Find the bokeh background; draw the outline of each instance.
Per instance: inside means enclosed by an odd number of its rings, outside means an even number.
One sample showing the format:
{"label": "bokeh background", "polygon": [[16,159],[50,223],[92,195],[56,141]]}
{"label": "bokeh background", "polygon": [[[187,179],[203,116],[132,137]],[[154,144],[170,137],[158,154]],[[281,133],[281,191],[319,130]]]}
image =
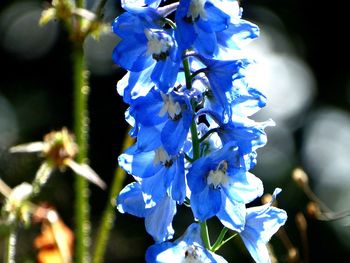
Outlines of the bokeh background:
{"label": "bokeh background", "polygon": [[[350,262],[350,230],[348,218],[332,221],[319,221],[307,215],[306,206],[309,200],[291,178],[294,167],[303,167],[309,176],[311,188],[333,211],[340,212],[350,210],[350,101],[349,46],[348,34],[350,24],[345,3],[325,3],[296,0],[245,0],[241,3],[244,9],[243,17],[258,24],[261,29],[261,37],[249,46],[249,50],[259,63],[251,79],[264,90],[268,98],[268,106],[254,117],[257,121],[271,118],[277,123],[276,127],[267,128],[269,144],[258,151],[258,164],[253,172],[264,180],[265,192],[272,192],[275,187],[281,187],[283,191],[278,198],[278,205],[290,214],[284,230],[292,243],[298,249],[302,262]],[[41,11],[49,4],[41,0],[0,0],[0,177],[12,187],[24,181],[31,182],[41,159],[33,154],[8,154],[8,148],[17,144],[41,140],[43,135],[51,131],[72,126],[72,80],[71,47],[65,30],[59,22],[51,22],[45,27],[37,26]],[[111,53],[117,42],[116,36],[111,33],[105,33],[98,42],[91,38],[87,39],[85,45],[86,56],[90,71],[90,92],[89,104],[91,129],[90,136],[90,164],[107,183],[111,182],[124,135],[128,128],[123,118],[126,106],[116,92],[116,82],[126,73],[111,61]],[[144,229],[143,220],[118,213],[107,250],[106,262],[143,262],[144,251],[153,242]],[[54,205],[67,225],[74,229],[73,201],[73,175],[68,171],[64,173],[55,173],[48,183],[37,201],[46,201]],[[38,225],[30,229],[21,229],[19,235],[18,262],[34,262],[36,253],[31,242],[39,230]],[[91,210],[94,232],[107,199],[107,193],[91,185]],[[221,252],[230,262],[251,262],[249,256],[238,240],[227,245]],[[305,215],[307,223],[308,250],[304,251],[300,232],[295,224],[295,215],[300,212]],[[191,220],[191,215],[187,208],[181,208],[174,222],[175,228],[180,234]],[[104,18],[109,24],[122,11],[117,0],[108,0]],[[276,236],[271,241],[279,261],[287,262],[287,252],[280,238]],[[209,224],[217,228],[215,220]],[[93,1],[88,1],[88,7],[93,6]]]}

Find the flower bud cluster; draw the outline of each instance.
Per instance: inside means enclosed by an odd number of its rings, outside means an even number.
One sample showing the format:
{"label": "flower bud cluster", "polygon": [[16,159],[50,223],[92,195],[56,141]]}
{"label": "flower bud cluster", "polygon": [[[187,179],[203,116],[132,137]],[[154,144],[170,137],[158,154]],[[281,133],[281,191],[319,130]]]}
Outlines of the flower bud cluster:
{"label": "flower bud cluster", "polygon": [[[113,51],[113,61],[129,72],[117,83],[118,92],[129,106],[126,112],[126,120],[133,127],[129,135],[136,137],[136,143],[119,156],[119,165],[136,180],[124,188],[117,198],[117,209],[121,212],[144,218],[147,232],[153,237],[155,244],[149,248],[146,254],[146,262],[175,262],[226,262],[223,258],[213,253],[220,247],[220,240],[212,246],[205,239],[201,230],[209,219],[217,217],[224,227],[238,233],[256,262],[269,262],[266,244],[270,238],[286,220],[286,212],[271,205],[281,189],[276,189],[270,202],[261,206],[246,208],[248,204],[263,195],[263,182],[249,171],[256,165],[256,150],[267,143],[265,128],[274,125],[274,121],[257,122],[249,118],[266,105],[266,97],[258,88],[251,85],[249,81],[250,68],[254,64],[243,48],[260,34],[257,26],[241,18],[242,10],[236,0],[182,0],[178,3],[166,5],[160,0],[122,0],[122,6],[126,11],[115,19],[112,31],[122,39]],[[172,222],[177,210],[177,205],[190,204],[195,221],[181,238],[171,244],[174,233]]]}

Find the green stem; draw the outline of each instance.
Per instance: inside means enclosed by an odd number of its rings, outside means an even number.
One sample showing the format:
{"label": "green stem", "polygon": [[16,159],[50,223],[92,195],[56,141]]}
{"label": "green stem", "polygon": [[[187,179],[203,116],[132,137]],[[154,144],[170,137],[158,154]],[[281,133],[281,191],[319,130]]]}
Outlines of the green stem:
{"label": "green stem", "polygon": [[167,23],[172,29],[176,29],[177,27],[175,23],[171,20],[167,18],[163,18],[165,23]]}
{"label": "green stem", "polygon": [[36,174],[36,176],[33,182],[32,181],[33,191],[33,196],[39,194],[43,186],[48,180],[53,170],[53,167],[46,161],[44,161],[39,168]]}
{"label": "green stem", "polygon": [[16,232],[16,228],[15,226],[11,226],[11,228],[10,232],[6,241],[6,247],[4,255],[4,262],[7,263],[15,263],[16,246],[17,238]]}
{"label": "green stem", "polygon": [[191,76],[191,71],[190,69],[189,58],[187,57],[183,59],[183,63],[185,76],[186,82],[186,87],[189,91],[192,87]]}
{"label": "green stem", "polygon": [[[193,157],[193,161],[195,161],[200,158],[200,142],[198,136],[197,126],[194,118],[193,118],[190,129],[191,130],[192,144]],[[186,83],[186,87],[189,91],[192,87],[192,79],[190,65],[188,56],[183,59],[184,72],[185,74]],[[207,225],[205,220],[204,222],[200,222],[201,230],[201,235],[206,248],[210,250],[211,248],[209,235]],[[192,108],[194,112],[196,107],[195,103],[192,103]]]}
{"label": "green stem", "polygon": [[228,238],[223,241],[222,242],[217,248],[216,250],[218,250],[218,249],[229,241],[237,236],[237,233],[234,234]]}
{"label": "green stem", "polygon": [[[197,160],[200,156],[200,148],[198,136],[197,127],[194,119],[192,120],[191,129],[192,140],[193,150],[193,161]],[[189,61],[188,57],[187,57],[183,59],[183,63],[185,76],[186,82],[186,87],[187,89],[191,89],[192,87],[191,77],[191,73]],[[195,111],[195,105],[192,105],[193,111]]]}
{"label": "green stem", "polygon": [[200,156],[200,146],[198,136],[197,127],[195,121],[196,120],[193,120],[191,126],[191,130],[193,153],[193,161],[197,160]]}
{"label": "green stem", "polygon": [[206,248],[209,250],[211,250],[210,240],[207,226],[206,221],[202,222],[200,222],[201,231],[201,235]]}
{"label": "green stem", "polygon": [[[99,263],[104,262],[104,256],[110,231],[112,227],[115,217],[115,213],[114,209],[115,205],[115,198],[119,193],[122,187],[126,175],[124,170],[118,167],[115,173],[110,190],[108,200],[111,202],[108,202],[103,214],[100,224],[96,241],[92,263]],[[122,153],[133,144],[133,139],[127,134],[125,137],[122,149]]]}
{"label": "green stem", "polygon": [[[74,72],[74,132],[79,150],[77,157],[77,163],[87,163],[88,133],[89,128],[88,123],[88,100],[89,88],[87,80],[88,76],[84,56],[82,43],[74,43],[75,45],[73,56]],[[88,200],[89,196],[88,182],[82,177],[76,174],[75,192],[76,196],[75,205],[75,237],[76,239],[75,248],[76,263],[84,263],[89,262],[90,231],[89,208]]]}
{"label": "green stem", "polygon": [[193,163],[194,160],[189,156],[185,153],[184,152],[184,156],[187,161],[191,163]]}
{"label": "green stem", "polygon": [[218,128],[215,128],[208,131],[208,132],[199,139],[199,143],[203,142],[203,141],[213,133],[218,131]]}
{"label": "green stem", "polygon": [[191,80],[192,80],[198,75],[202,73],[205,73],[209,70],[207,68],[203,68],[203,69],[198,70],[191,74]]}
{"label": "green stem", "polygon": [[214,252],[219,249],[227,232],[228,230],[228,228],[224,227],[221,231],[216,241],[213,245],[212,247],[212,251]]}
{"label": "green stem", "polygon": [[75,4],[77,8],[84,8],[85,6],[85,1],[83,0],[75,0]]}

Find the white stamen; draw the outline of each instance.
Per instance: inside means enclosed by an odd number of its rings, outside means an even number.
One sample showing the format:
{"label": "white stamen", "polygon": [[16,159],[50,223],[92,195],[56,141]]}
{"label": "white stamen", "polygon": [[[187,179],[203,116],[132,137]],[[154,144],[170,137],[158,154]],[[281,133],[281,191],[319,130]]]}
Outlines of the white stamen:
{"label": "white stamen", "polygon": [[186,249],[185,254],[184,260],[182,260],[182,263],[203,263],[203,261],[201,259],[200,251],[198,251],[197,247],[195,245],[191,245]]}
{"label": "white stamen", "polygon": [[144,32],[146,37],[148,41],[147,46],[147,54],[150,55],[160,55],[160,54],[168,52],[169,50],[172,46],[173,45],[171,37],[163,32],[159,30],[157,30],[145,29]]}
{"label": "white stamen", "polygon": [[226,160],[222,160],[224,161],[221,161],[215,171],[212,170],[210,171],[208,176],[207,177],[207,184],[209,185],[213,184],[214,188],[216,188],[220,185],[227,183],[228,179],[228,177],[226,173],[228,166],[228,164]]}
{"label": "white stamen", "polygon": [[167,112],[172,120],[173,119],[181,114],[181,107],[179,103],[174,101],[173,97],[170,94],[168,95],[161,92],[161,95],[164,102],[163,106],[160,111],[158,115],[161,117],[163,117]]}
{"label": "white stamen", "polygon": [[207,15],[206,11],[204,7],[206,2],[206,0],[192,0],[190,4],[189,11],[188,9],[187,17],[192,17],[192,21],[193,21],[199,17],[203,19],[203,20],[207,20]]}
{"label": "white stamen", "polygon": [[165,148],[161,147],[157,149],[156,148],[155,154],[154,161],[153,159],[153,164],[156,165],[160,162],[162,164],[167,165],[165,164],[170,164],[172,162],[171,158],[168,154],[164,149]]}

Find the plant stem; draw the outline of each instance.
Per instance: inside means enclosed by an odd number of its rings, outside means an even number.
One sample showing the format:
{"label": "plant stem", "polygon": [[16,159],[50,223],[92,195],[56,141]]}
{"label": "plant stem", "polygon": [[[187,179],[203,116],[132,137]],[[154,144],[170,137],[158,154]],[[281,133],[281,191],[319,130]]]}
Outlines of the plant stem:
{"label": "plant stem", "polygon": [[36,176],[33,182],[32,181],[33,191],[33,196],[36,195],[38,195],[42,188],[45,183],[46,185],[46,183],[50,176],[53,170],[53,167],[46,161],[44,161],[39,168],[36,174]]}
{"label": "plant stem", "polygon": [[96,6],[94,14],[95,12],[97,19],[100,19],[101,18],[103,13],[103,9],[107,1],[108,0],[99,0]]}
{"label": "plant stem", "polygon": [[[193,118],[190,129],[191,131],[192,143],[192,147],[193,155],[192,160],[195,161],[200,158],[200,142],[198,136],[197,125],[195,119],[196,118]],[[192,79],[190,65],[188,56],[183,59],[184,73],[185,73],[186,87],[188,90],[192,89]],[[207,225],[205,220],[204,222],[200,222],[201,230],[201,235],[206,248],[210,250],[211,248],[209,235]],[[192,108],[195,113],[196,107],[196,103],[192,101]]]}
{"label": "plant stem", "polygon": [[[82,43],[75,43],[73,52],[74,76],[74,132],[79,150],[77,157],[77,163],[87,163],[88,133],[89,129],[88,122],[89,122],[88,115],[88,100],[89,88],[87,80],[88,76],[84,56]],[[75,194],[76,194],[75,205],[75,237],[76,239],[75,248],[76,263],[84,263],[89,262],[90,231],[89,208],[88,200],[89,196],[88,182],[83,177],[76,175]]]}
{"label": "plant stem", "polygon": [[15,263],[16,246],[17,238],[16,232],[16,228],[15,226],[11,226],[11,228],[10,232],[6,241],[6,247],[4,255],[4,262],[7,263]]}
{"label": "plant stem", "polygon": [[224,227],[221,231],[216,241],[212,247],[212,251],[214,252],[220,248],[223,240],[228,230],[228,228]]}
{"label": "plant stem", "polygon": [[75,4],[77,8],[84,8],[85,6],[85,0],[75,0]]}
{"label": "plant stem", "polygon": [[[115,173],[109,193],[108,201],[102,217],[98,231],[98,235],[96,241],[92,263],[99,263],[104,262],[103,259],[107,245],[108,240],[110,231],[112,227],[115,217],[115,213],[114,209],[115,205],[115,198],[119,193],[121,189],[126,176],[125,171],[118,166]],[[127,134],[125,135],[122,151],[123,152],[132,145],[134,140]]]}
{"label": "plant stem", "polygon": [[190,67],[189,58],[187,57],[183,59],[183,63],[185,76],[186,82],[186,87],[189,91],[192,87],[191,78],[191,74]]}
{"label": "plant stem", "polygon": [[207,226],[206,221],[202,222],[200,222],[201,231],[201,235],[206,248],[209,250],[211,250],[210,240]]}
{"label": "plant stem", "polygon": [[191,126],[192,145],[193,155],[193,161],[197,160],[200,156],[200,146],[198,137],[197,128],[195,121],[196,120],[193,120]]}

